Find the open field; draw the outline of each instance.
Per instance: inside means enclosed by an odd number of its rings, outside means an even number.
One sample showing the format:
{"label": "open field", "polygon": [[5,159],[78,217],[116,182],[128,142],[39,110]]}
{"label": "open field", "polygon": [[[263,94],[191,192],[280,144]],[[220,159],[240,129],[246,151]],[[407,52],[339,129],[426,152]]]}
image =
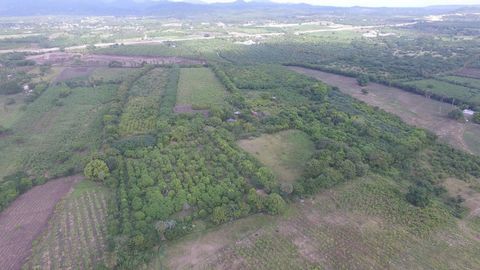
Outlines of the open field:
{"label": "open field", "polygon": [[225,90],[223,86],[210,69],[206,68],[184,68],[180,70],[180,75],[177,96],[177,105],[191,105],[195,109],[203,109],[208,108],[214,105],[222,104],[224,102]]}
{"label": "open field", "polygon": [[89,67],[71,67],[69,68],[65,68],[52,82],[52,83],[56,83],[66,81],[73,79],[82,78],[86,78],[92,74],[94,72],[95,68]]}
{"label": "open field", "polygon": [[127,77],[135,74],[141,71],[141,69],[131,68],[113,68],[104,67],[100,68],[96,68],[94,74],[93,72],[90,76],[91,79],[106,82],[112,82],[119,83],[126,79]]}
{"label": "open field", "polygon": [[[21,107],[25,104],[23,102],[24,94],[20,93],[15,95],[0,95],[0,125],[8,128],[22,115]],[[14,101],[13,105],[8,103],[12,103],[12,99]]]}
{"label": "open field", "polygon": [[[37,99],[26,107],[10,126],[13,134],[0,139],[0,178],[17,170],[23,169],[34,175],[44,175],[48,177],[53,177],[64,174],[71,169],[79,171],[83,165],[82,159],[89,148],[93,149],[99,145],[101,118],[104,106],[110,101],[115,91],[115,85],[102,85],[95,88],[81,88],[69,89],[63,86],[49,88]],[[70,93],[67,97],[59,98],[62,93]]]}
{"label": "open field", "polygon": [[259,269],[369,269],[470,269],[479,263],[478,254],[480,254],[478,231],[461,226],[460,222],[471,224],[469,220],[457,222],[451,218],[437,204],[424,209],[413,207],[397,196],[393,183],[377,177],[370,177],[322,193],[312,198],[299,201],[293,204],[284,216],[274,217],[259,215],[227,224],[214,231],[199,232],[178,241],[168,246],[160,253],[169,269]]}
{"label": "open field", "polygon": [[468,102],[476,104],[480,104],[480,89],[475,89],[453,84],[446,82],[440,81],[433,79],[426,79],[422,80],[419,80],[407,82],[406,84],[415,86],[425,91],[437,94],[442,96],[449,97],[453,98],[459,101]]}
{"label": "open field", "polygon": [[467,77],[455,76],[446,76],[441,78],[452,82],[457,83],[463,84],[473,88],[480,89],[480,79],[471,78]]}
{"label": "open field", "polygon": [[[369,105],[376,106],[386,111],[397,115],[408,124],[427,129],[435,133],[441,139],[447,142],[453,146],[471,153],[480,154],[477,149],[466,144],[464,138],[464,131],[471,125],[476,125],[469,123],[463,123],[447,118],[447,114],[456,107],[395,88],[374,83],[370,83],[366,88],[370,92],[366,95],[361,92],[362,87],[359,86],[355,78],[348,77],[319,71],[297,67],[290,67],[290,69],[315,78],[320,80],[328,84],[339,87],[341,91],[369,104]],[[480,136],[480,131],[475,128],[469,128],[470,132]]]}
{"label": "open field", "polygon": [[0,256],[1,268],[5,270],[13,270],[20,269],[24,261],[31,253],[31,246],[34,239],[47,227],[49,219],[53,213],[55,205],[69,192],[75,183],[81,180],[82,176],[75,176],[53,180],[43,185],[34,187],[29,191],[22,195],[0,214]]}
{"label": "open field", "polygon": [[272,170],[280,182],[293,182],[301,175],[304,166],[313,153],[314,147],[313,143],[305,133],[295,130],[287,130],[272,135],[268,134],[263,135],[257,138],[241,140],[238,143],[240,147],[251,154]]}
{"label": "open field", "polygon": [[76,185],[73,192],[66,198],[58,204],[46,230],[34,243],[32,255],[24,265],[22,269],[90,269],[94,268],[96,264],[104,262],[105,258],[106,240],[106,224],[108,191],[99,184],[85,180]]}

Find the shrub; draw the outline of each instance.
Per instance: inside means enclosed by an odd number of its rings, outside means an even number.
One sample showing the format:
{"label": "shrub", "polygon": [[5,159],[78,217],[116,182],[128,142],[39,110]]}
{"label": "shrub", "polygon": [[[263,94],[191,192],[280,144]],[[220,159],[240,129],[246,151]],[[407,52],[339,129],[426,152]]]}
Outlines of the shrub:
{"label": "shrub", "polygon": [[275,215],[283,213],[286,209],[286,204],[282,197],[275,193],[271,193],[268,197],[266,201],[266,209],[269,214]]}
{"label": "shrub", "polygon": [[478,124],[480,124],[480,112],[476,112],[474,115],[472,120],[474,120],[472,121]]}
{"label": "shrub", "polygon": [[408,193],[406,195],[406,200],[412,204],[413,205],[419,207],[425,207],[429,205],[431,201],[431,197],[430,193],[426,188],[418,186],[411,186],[409,189]]}
{"label": "shrub", "polygon": [[18,81],[13,80],[11,80],[0,84],[0,94],[5,95],[9,95],[19,93],[22,91],[22,88]]}
{"label": "shrub", "polygon": [[95,159],[91,161],[85,166],[84,173],[84,174],[88,179],[96,181],[102,181],[106,179],[109,175],[110,173],[107,165],[103,160]]}
{"label": "shrub", "polygon": [[459,109],[457,108],[453,110],[448,113],[448,117],[452,119],[458,120],[463,119],[463,112]]}

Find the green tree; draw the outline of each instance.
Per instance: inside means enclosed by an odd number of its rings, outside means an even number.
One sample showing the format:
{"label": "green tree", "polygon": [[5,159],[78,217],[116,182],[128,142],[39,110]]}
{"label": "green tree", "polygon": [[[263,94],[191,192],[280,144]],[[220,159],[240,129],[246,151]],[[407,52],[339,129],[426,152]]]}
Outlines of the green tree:
{"label": "green tree", "polygon": [[474,115],[472,120],[474,120],[472,121],[478,124],[480,124],[480,112],[476,112]]}
{"label": "green tree", "polygon": [[463,119],[463,112],[459,109],[457,108],[453,110],[448,113],[448,117],[452,119],[458,120]]}
{"label": "green tree", "polygon": [[407,201],[414,205],[418,207],[425,207],[429,205],[431,200],[431,195],[429,191],[426,188],[418,186],[413,186],[409,187],[409,190],[406,196]]}
{"label": "green tree", "polygon": [[275,215],[283,213],[286,209],[286,204],[282,197],[276,193],[272,193],[267,197],[266,204],[266,209],[269,214]]}
{"label": "green tree", "polygon": [[109,175],[110,174],[109,169],[105,162],[103,160],[95,159],[94,159],[87,164],[84,169],[84,174],[88,179],[96,181],[102,181],[106,179]]}
{"label": "green tree", "polygon": [[213,209],[212,216],[212,220],[215,224],[219,224],[224,223],[228,221],[228,216],[225,207],[216,207]]}
{"label": "green tree", "polygon": [[367,75],[363,74],[362,74],[357,77],[357,81],[358,85],[363,86],[367,86],[369,82],[369,77]]}

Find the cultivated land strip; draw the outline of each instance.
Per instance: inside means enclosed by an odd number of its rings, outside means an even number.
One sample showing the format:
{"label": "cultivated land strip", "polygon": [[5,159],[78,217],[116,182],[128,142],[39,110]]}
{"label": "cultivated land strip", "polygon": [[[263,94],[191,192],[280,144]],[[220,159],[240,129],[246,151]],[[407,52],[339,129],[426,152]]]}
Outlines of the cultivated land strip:
{"label": "cultivated land strip", "polygon": [[53,213],[56,205],[66,194],[70,192],[74,184],[83,178],[80,176],[72,176],[50,181],[44,185],[36,186],[16,199],[11,205],[0,214],[0,268],[3,270],[15,270],[21,268],[25,260],[31,253],[32,242],[40,235],[47,226],[50,217]]}

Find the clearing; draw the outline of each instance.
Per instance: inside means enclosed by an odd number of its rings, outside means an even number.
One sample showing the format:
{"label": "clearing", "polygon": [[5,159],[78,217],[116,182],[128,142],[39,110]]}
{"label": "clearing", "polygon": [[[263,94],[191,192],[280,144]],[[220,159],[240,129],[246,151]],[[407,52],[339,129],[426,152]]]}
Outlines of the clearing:
{"label": "clearing", "polygon": [[[443,140],[455,147],[474,154],[480,155],[479,149],[469,146],[464,139],[464,133],[467,128],[475,137],[480,137],[480,129],[475,128],[476,124],[468,123],[462,123],[448,118],[447,114],[456,107],[434,100],[430,99],[392,87],[388,87],[377,83],[371,83],[366,87],[359,86],[355,78],[348,77],[320,71],[298,67],[288,67],[292,70],[313,77],[330,85],[339,87],[340,91],[350,95],[357,99],[399,116],[405,122],[412,125],[430,130],[437,135]],[[369,93],[364,95],[361,91],[362,87],[368,89]]]}
{"label": "clearing", "polygon": [[211,70],[207,68],[182,68],[180,71],[180,75],[177,96],[177,106],[192,105],[192,109],[207,109],[215,105],[223,104],[226,92],[224,87]]}
{"label": "clearing", "polygon": [[32,242],[38,237],[47,226],[49,219],[53,213],[55,205],[71,190],[74,184],[83,178],[80,176],[73,176],[50,181],[42,186],[36,186],[16,199],[13,203],[0,214],[0,260],[3,270],[15,270],[20,269],[26,259],[31,253]]}
{"label": "clearing", "polygon": [[22,269],[93,269],[97,263],[105,262],[106,238],[107,201],[108,193],[107,189],[99,184],[85,180],[79,183],[74,187],[74,191],[57,206],[54,214],[49,222],[48,229],[34,242],[32,254]]}
{"label": "clearing", "polygon": [[251,154],[261,162],[272,170],[280,182],[286,182],[291,183],[300,177],[304,166],[311,157],[314,150],[314,144],[304,132],[296,130],[289,130],[271,134],[265,134],[257,138],[252,139],[240,140],[238,143],[241,148]]}

